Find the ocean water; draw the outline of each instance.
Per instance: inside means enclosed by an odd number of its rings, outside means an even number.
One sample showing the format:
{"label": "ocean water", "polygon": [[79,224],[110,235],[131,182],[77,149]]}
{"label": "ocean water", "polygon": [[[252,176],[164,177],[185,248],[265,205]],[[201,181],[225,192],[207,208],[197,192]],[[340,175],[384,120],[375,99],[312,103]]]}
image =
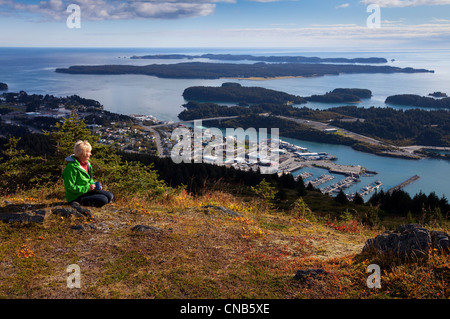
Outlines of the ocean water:
{"label": "ocean water", "polygon": [[[178,121],[177,116],[183,109],[184,100],[182,94],[185,88],[198,85],[211,86],[219,86],[223,83],[233,81],[245,86],[259,86],[302,96],[325,93],[339,87],[344,88],[362,88],[371,89],[373,97],[355,105],[367,107],[384,107],[388,106],[401,109],[412,108],[407,106],[385,105],[386,96],[405,93],[424,95],[437,91],[450,93],[448,85],[450,81],[450,50],[434,51],[423,50],[412,52],[324,52],[266,49],[250,50],[244,49],[141,49],[45,48],[0,48],[0,81],[8,84],[10,92],[26,91],[30,94],[49,94],[57,96],[77,95],[98,100],[106,110],[123,114],[141,114],[152,115],[161,120],[169,120]],[[118,64],[143,65],[157,63],[179,63],[185,60],[142,60],[130,59],[132,55],[165,54],[171,53],[195,54],[212,53],[221,53],[267,55],[295,55],[329,57],[383,57],[389,60],[388,65],[403,67],[423,68],[436,71],[432,73],[402,74],[344,74],[337,76],[267,80],[263,81],[222,79],[214,80],[190,79],[163,79],[142,75],[73,75],[53,72],[56,68],[74,65]],[[338,163],[349,165],[359,165],[378,172],[377,176],[365,178],[347,191],[353,192],[377,179],[383,182],[383,189],[386,190],[417,174],[420,179],[404,188],[412,195],[420,191],[427,193],[434,191],[439,196],[450,198],[450,162],[436,159],[408,160],[376,156],[356,151],[344,146],[287,139],[312,151],[325,151],[338,157]],[[299,105],[320,109],[324,109],[341,104],[314,103]],[[315,177],[325,172],[318,169],[312,169]],[[336,175],[334,180],[323,185],[334,183],[344,177]]]}

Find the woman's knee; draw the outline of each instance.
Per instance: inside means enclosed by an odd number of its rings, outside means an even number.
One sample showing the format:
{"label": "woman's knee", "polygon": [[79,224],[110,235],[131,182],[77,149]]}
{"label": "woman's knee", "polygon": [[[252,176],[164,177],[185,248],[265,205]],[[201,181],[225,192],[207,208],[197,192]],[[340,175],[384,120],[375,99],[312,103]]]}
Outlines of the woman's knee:
{"label": "woman's knee", "polygon": [[108,202],[112,202],[111,201],[113,198],[114,197],[112,193],[107,191],[101,190],[100,193],[101,194],[105,196],[107,198]]}
{"label": "woman's knee", "polygon": [[109,198],[103,195],[94,195],[96,196],[87,197],[82,199],[82,205],[88,206],[92,206],[99,207],[103,206],[109,203]]}

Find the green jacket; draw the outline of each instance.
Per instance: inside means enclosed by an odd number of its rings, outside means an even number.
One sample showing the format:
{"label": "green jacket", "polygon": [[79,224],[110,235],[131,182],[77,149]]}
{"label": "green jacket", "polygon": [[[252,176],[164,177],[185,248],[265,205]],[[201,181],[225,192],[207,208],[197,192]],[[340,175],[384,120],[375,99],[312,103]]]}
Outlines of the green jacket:
{"label": "green jacket", "polygon": [[70,202],[74,200],[81,195],[87,193],[89,190],[90,185],[95,183],[93,176],[92,165],[88,162],[88,169],[89,173],[81,167],[80,163],[77,160],[73,154],[65,159],[68,163],[65,168],[62,174],[62,177],[64,181],[65,191],[65,196],[67,201]]}

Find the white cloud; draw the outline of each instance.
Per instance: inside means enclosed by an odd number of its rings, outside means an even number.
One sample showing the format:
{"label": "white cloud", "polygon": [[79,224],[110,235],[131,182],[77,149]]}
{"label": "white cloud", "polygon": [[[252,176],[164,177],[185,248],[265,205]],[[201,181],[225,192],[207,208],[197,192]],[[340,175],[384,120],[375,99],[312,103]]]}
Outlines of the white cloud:
{"label": "white cloud", "polygon": [[376,4],[380,6],[381,7],[408,7],[423,6],[446,5],[450,5],[450,0],[363,0],[360,2],[367,5],[372,4]]}
{"label": "white cloud", "polygon": [[17,14],[24,13],[31,13],[36,14],[44,19],[51,20],[62,20],[67,18],[66,8],[70,4],[76,4],[80,6],[82,18],[88,20],[116,20],[139,19],[174,19],[199,16],[205,16],[213,13],[218,2],[229,3],[235,3],[237,0],[135,0],[124,0],[126,1],[114,0],[110,1],[104,0],[54,0],[40,1],[39,4],[27,4],[14,0],[0,0],[0,4],[4,13],[8,12],[5,8],[9,9],[9,13],[12,11]]}
{"label": "white cloud", "polygon": [[349,3],[346,3],[336,6],[336,9],[345,8],[349,7],[351,5]]}
{"label": "white cloud", "polygon": [[441,23],[450,23],[450,19],[444,19],[434,18],[433,17],[432,22]]}
{"label": "white cloud", "polygon": [[350,47],[354,46],[363,48],[380,47],[396,47],[403,45],[414,47],[425,41],[434,41],[438,44],[444,43],[450,39],[450,23],[443,24],[402,25],[382,24],[380,29],[372,29],[365,26],[353,24],[340,24],[312,25],[308,27],[298,28],[258,28],[217,30],[214,34],[222,39],[223,43],[236,44],[230,41],[246,39],[247,45],[262,46],[274,45],[296,47],[296,46],[339,47]]}
{"label": "white cloud", "polygon": [[283,1],[281,0],[247,0],[249,1],[256,2],[265,3],[274,2]]}

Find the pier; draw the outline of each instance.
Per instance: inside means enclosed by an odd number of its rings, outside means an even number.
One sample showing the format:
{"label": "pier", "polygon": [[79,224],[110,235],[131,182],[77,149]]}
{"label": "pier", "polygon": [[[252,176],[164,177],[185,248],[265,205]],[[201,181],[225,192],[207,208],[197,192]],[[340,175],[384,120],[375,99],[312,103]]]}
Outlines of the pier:
{"label": "pier", "polygon": [[320,176],[319,177],[314,179],[307,183],[305,181],[305,184],[311,183],[314,188],[315,186],[315,188],[320,185],[333,179],[334,179],[334,176],[326,174],[324,174]]}
{"label": "pier", "polygon": [[413,182],[420,178],[418,175],[415,175],[413,176],[407,180],[396,186],[388,190],[388,193],[391,193],[396,190],[399,190]]}
{"label": "pier", "polygon": [[354,184],[361,181],[360,180],[359,178],[354,176],[347,176],[342,180],[330,186],[328,186],[322,189],[321,190],[322,193],[331,195],[339,193],[341,189],[342,190],[346,189],[350,187]]}
{"label": "pier", "polygon": [[[367,185],[360,189],[361,190],[357,193],[362,196],[365,196],[380,188],[383,184],[380,180],[378,180],[373,183]],[[350,193],[352,194],[347,194],[347,199],[352,201],[355,197],[356,194],[354,193]]]}

